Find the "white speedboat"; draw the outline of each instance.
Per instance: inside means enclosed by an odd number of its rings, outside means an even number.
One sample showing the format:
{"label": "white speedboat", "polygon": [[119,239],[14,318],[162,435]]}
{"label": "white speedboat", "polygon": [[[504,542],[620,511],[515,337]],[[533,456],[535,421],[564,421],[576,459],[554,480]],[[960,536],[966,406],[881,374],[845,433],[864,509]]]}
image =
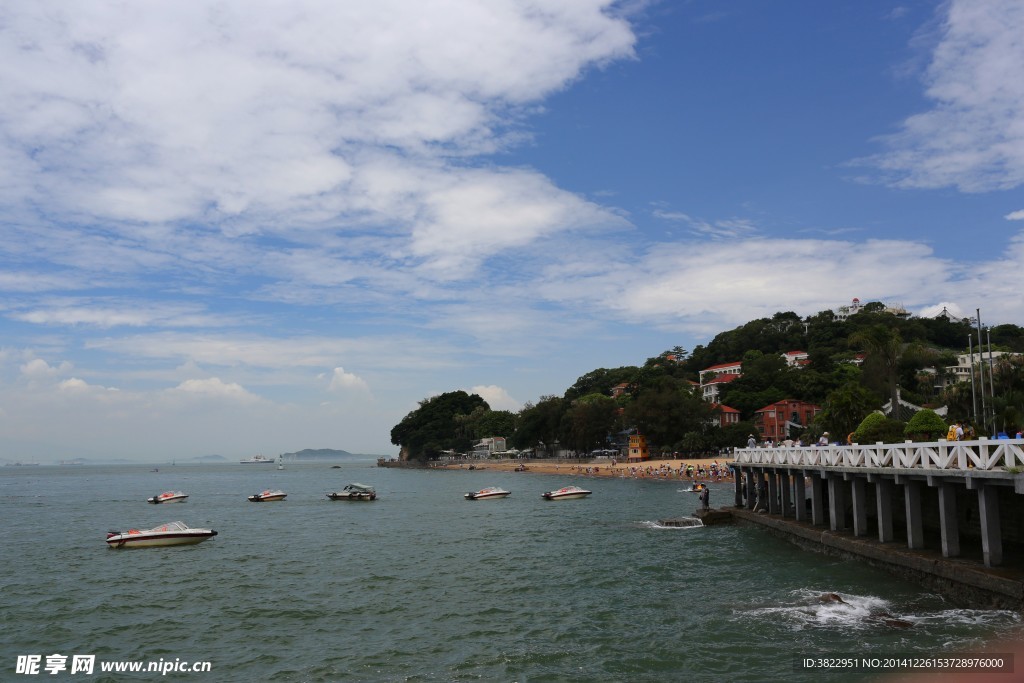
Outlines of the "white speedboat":
{"label": "white speedboat", "polygon": [[216,531],[208,529],[192,528],[180,521],[174,521],[149,529],[142,530],[136,529],[130,529],[126,531],[108,531],[106,541],[110,548],[127,548],[184,545],[199,543],[217,535]]}
{"label": "white speedboat", "polygon": [[262,455],[263,454],[259,454],[250,458],[240,460],[240,464],[272,464],[276,461],[272,458],[268,458]]}
{"label": "white speedboat", "polygon": [[478,491],[466,493],[465,498],[469,500],[479,500],[498,499],[508,497],[512,493],[499,487],[488,487]]}
{"label": "white speedboat", "polygon": [[375,490],[372,486],[356,483],[352,483],[344,487],[341,491],[327,493],[327,497],[331,500],[370,501],[377,499]]}
{"label": "white speedboat", "polygon": [[592,492],[577,486],[567,486],[559,489],[543,493],[542,498],[549,500],[555,500],[578,499],[591,495]]}
{"label": "white speedboat", "polygon": [[250,502],[270,502],[283,500],[287,495],[286,493],[280,490],[265,490],[261,492],[247,497]]}
{"label": "white speedboat", "polygon": [[184,502],[189,496],[180,491],[167,491],[151,497],[147,499],[147,502],[153,504],[177,503]]}

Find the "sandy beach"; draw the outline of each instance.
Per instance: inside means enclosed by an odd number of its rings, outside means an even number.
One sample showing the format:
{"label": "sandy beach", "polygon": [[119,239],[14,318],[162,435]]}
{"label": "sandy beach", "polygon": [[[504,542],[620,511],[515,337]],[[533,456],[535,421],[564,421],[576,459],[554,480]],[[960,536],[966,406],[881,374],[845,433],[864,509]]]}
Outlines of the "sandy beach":
{"label": "sandy beach", "polygon": [[[618,462],[613,466],[610,461],[576,463],[541,460],[494,460],[437,462],[431,466],[438,469],[462,469],[514,471],[521,466],[525,467],[525,473],[557,474],[575,476],[629,477],[675,481],[691,479],[684,469],[691,464],[694,468],[693,479],[697,481],[733,481],[728,475],[728,464],[732,460],[724,458],[715,458],[686,460],[682,459],[652,460],[631,463],[627,462]],[[716,464],[720,474],[716,477],[710,473],[712,464]],[[705,472],[703,476],[698,472],[702,467]],[[680,468],[683,468],[683,476],[679,475]]]}

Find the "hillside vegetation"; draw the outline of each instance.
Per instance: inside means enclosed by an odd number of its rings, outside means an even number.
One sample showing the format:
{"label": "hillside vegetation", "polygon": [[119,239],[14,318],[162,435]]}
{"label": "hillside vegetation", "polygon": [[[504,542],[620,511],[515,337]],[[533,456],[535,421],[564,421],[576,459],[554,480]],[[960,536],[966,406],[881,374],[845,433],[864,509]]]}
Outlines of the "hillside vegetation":
{"label": "hillside vegetation", "polygon": [[[815,438],[824,431],[844,435],[853,432],[864,418],[895,398],[924,407],[947,406],[949,418],[970,423],[977,413],[970,383],[956,383],[948,368],[957,365],[957,356],[968,352],[969,343],[978,348],[978,332],[968,319],[910,317],[887,312],[881,303],[872,302],[842,321],[830,310],[803,319],[790,311],[748,322],[688,351],[678,346],[635,366],[595,369],[582,376],[560,396],[542,396],[518,412],[492,411],[481,397],[458,391],[424,400],[391,431],[392,443],[401,446],[403,459],[430,460],[446,451],[465,452],[479,439],[501,434],[514,448],[552,455],[556,448],[582,453],[620,444],[624,434],[634,430],[646,435],[654,449],[691,455],[745,444],[749,434],[756,434],[755,411],[780,400],[792,398],[821,406],[820,414],[793,437]],[[1003,357],[996,363],[994,377],[985,379],[995,390],[995,399],[989,398],[987,421],[978,416],[977,433],[1016,430],[1024,423],[1024,364],[1020,357]],[[715,365],[742,362],[742,376],[722,386],[717,405],[704,401],[697,386],[700,371]],[[1004,323],[984,330],[983,341],[996,351],[1024,353],[1024,328]],[[722,427],[718,424],[719,404],[739,410],[740,423]],[[791,351],[806,351],[808,360],[793,367],[782,355]],[[895,418],[891,430],[903,429]]]}

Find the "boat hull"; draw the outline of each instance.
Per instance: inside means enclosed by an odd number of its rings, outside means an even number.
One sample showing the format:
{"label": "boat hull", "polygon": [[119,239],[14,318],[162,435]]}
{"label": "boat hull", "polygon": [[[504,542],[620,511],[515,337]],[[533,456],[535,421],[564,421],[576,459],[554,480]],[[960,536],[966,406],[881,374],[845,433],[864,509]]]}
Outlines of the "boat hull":
{"label": "boat hull", "polygon": [[376,494],[359,494],[337,493],[329,493],[327,495],[328,499],[336,501],[372,501],[376,499]]}
{"label": "boat hull", "polygon": [[549,500],[565,500],[585,498],[593,492],[577,486],[568,486],[542,494],[542,498]]}
{"label": "boat hull", "polygon": [[148,503],[155,504],[182,503],[186,501],[189,496],[185,495],[183,496],[178,496],[166,498],[153,497],[146,500]]}
{"label": "boat hull", "polygon": [[187,531],[147,532],[136,534],[123,533],[109,535],[106,541],[108,547],[120,549],[127,548],[160,547],[197,544],[207,540],[217,535],[216,531],[195,529]]}
{"label": "boat hull", "polygon": [[272,502],[281,501],[285,499],[287,494],[281,495],[272,495],[268,496],[254,495],[248,497],[249,502]]}
{"label": "boat hull", "polygon": [[480,494],[468,493],[464,497],[468,500],[493,500],[505,498],[512,494],[509,492],[505,492],[503,493]]}

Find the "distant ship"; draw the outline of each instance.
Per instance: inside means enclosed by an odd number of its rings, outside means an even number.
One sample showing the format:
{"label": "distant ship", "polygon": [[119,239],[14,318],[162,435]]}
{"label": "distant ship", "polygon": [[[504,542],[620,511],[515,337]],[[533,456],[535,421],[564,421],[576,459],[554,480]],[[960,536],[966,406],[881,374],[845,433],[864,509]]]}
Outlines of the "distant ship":
{"label": "distant ship", "polygon": [[272,464],[275,462],[274,459],[265,457],[261,453],[251,458],[239,460],[241,464]]}

